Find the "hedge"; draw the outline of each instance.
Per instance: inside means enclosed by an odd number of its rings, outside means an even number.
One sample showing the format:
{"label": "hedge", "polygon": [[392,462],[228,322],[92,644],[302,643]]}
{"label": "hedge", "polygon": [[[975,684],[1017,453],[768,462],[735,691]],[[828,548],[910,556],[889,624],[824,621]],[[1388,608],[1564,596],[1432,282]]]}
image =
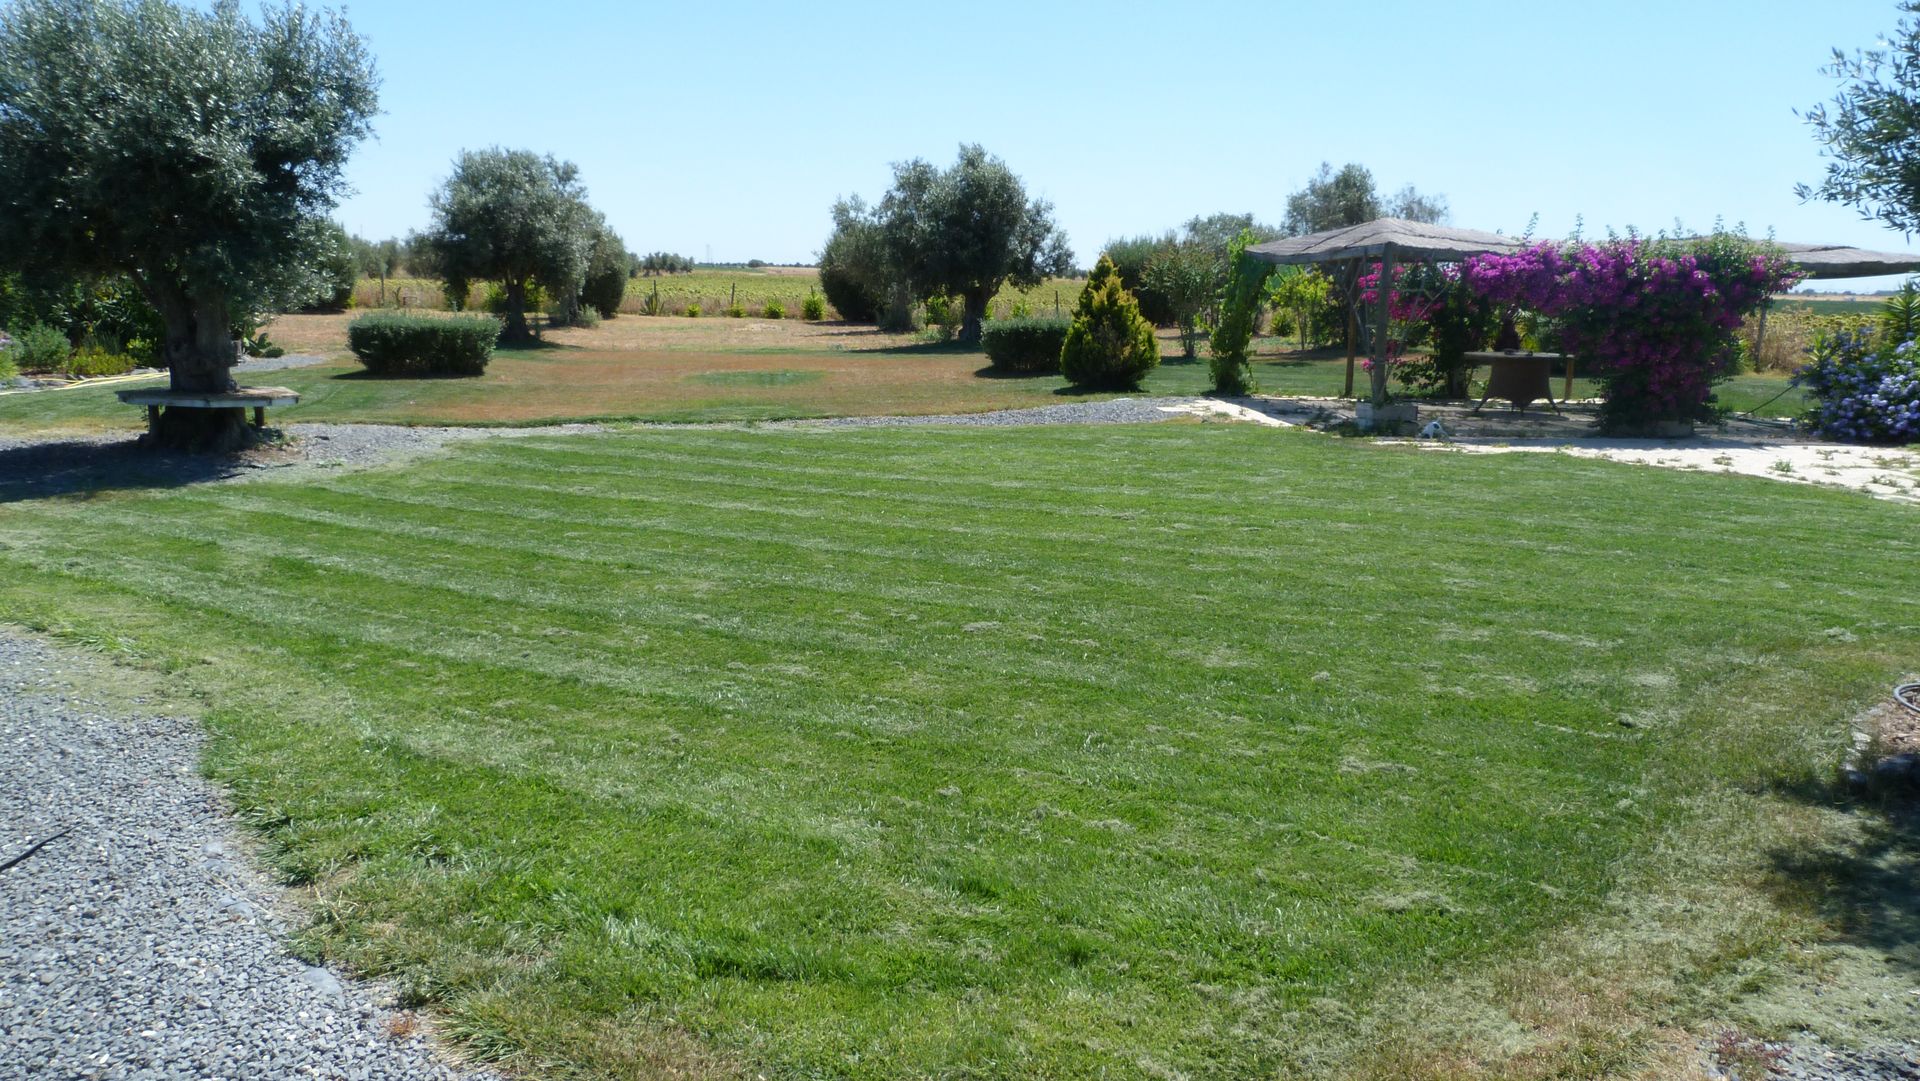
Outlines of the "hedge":
{"label": "hedge", "polygon": [[982,327],[981,342],[994,368],[1014,372],[1059,372],[1061,351],[1070,326],[1070,321],[1062,318],[1023,318],[987,322]]}
{"label": "hedge", "polygon": [[483,373],[501,333],[501,321],[493,317],[477,315],[437,316],[391,313],[381,313],[360,317],[348,326],[349,348],[370,373],[383,376],[476,375]]}

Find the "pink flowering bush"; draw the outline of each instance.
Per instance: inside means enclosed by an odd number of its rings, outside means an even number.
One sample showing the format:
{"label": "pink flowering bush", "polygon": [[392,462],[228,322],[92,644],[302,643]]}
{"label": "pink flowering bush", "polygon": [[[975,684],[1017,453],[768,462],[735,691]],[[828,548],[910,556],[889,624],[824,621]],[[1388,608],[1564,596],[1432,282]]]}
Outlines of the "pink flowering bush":
{"label": "pink flowering bush", "polygon": [[1541,244],[1512,255],[1483,255],[1468,260],[1461,271],[1470,288],[1496,305],[1529,309],[1556,321],[1562,346],[1603,384],[1602,426],[1613,428],[1712,418],[1712,383],[1732,372],[1741,320],[1772,294],[1799,280],[1782,254],[1730,233],[1691,240],[1624,238],[1603,243]]}

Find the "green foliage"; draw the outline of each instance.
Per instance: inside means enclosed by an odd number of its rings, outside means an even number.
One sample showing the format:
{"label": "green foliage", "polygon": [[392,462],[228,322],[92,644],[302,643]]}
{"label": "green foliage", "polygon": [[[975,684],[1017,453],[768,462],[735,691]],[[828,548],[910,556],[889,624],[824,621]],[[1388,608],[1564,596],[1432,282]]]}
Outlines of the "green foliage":
{"label": "green foliage", "polygon": [[1188,360],[1196,357],[1202,317],[1217,297],[1222,270],[1221,262],[1209,248],[1191,241],[1181,241],[1162,247],[1149,259],[1144,272],[1144,285],[1166,300],[1175,324],[1180,329],[1183,354]]}
{"label": "green foliage", "polygon": [[1300,350],[1307,350],[1316,312],[1327,305],[1331,292],[1331,281],[1316,269],[1289,266],[1277,268],[1269,290],[1269,301],[1277,311],[1285,311],[1298,338]]}
{"label": "green foliage", "polygon": [[747,313],[745,306],[736,302],[728,305],[724,310],[725,317],[735,319],[745,318]]}
{"label": "green foliage", "polygon": [[884,273],[890,285],[903,285],[922,301],[937,295],[955,295],[963,301],[962,340],[977,341],[986,306],[1005,282],[1031,287],[1050,275],[1065,273],[1072,265],[1072,254],[1054,222],[1051,202],[1028,198],[1021,181],[1004,162],[974,143],[961,146],[956,164],[943,170],[919,159],[895,166],[894,184],[869,220],[877,226],[885,254]]}
{"label": "green foliage", "polygon": [[1060,370],[1062,349],[1072,322],[1066,319],[1020,317],[995,321],[983,328],[981,343],[993,367],[1005,371],[1027,373],[1054,372]]}
{"label": "green foliage", "polygon": [[580,294],[580,303],[605,318],[616,318],[625,295],[630,257],[621,238],[602,219],[595,233]]}
{"label": "green foliage", "polygon": [[1023,297],[1012,302],[1009,314],[1009,319],[1029,319],[1034,317],[1033,307],[1030,301]]}
{"label": "green foliage", "polygon": [[319,288],[302,306],[338,311],[352,307],[355,286],[361,273],[361,261],[356,254],[353,241],[344,228],[329,221],[324,250],[318,253]]}
{"label": "green foliage", "polygon": [[956,304],[953,298],[945,294],[936,294],[926,298],[925,305],[927,323],[938,326],[950,327],[961,319],[962,305]]}
{"label": "green foliage", "polygon": [[1920,12],[1920,0],[1903,0],[1897,6],[1902,15],[1892,33],[1881,39],[1879,48],[1847,53],[1835,48],[1832,64],[1821,70],[1841,85],[1833,101],[1812,106],[1805,114],[1828,158],[1826,177],[1817,186],[1797,185],[1796,192],[1803,200],[1816,199],[1853,206],[1862,214],[1909,234],[1920,228],[1920,21],[1910,17]]}
{"label": "green foliage", "polygon": [[825,299],[816,293],[810,292],[801,305],[802,317],[808,321],[819,321],[825,318]]}
{"label": "green foliage", "polygon": [[51,325],[36,322],[9,331],[14,343],[8,349],[17,369],[32,372],[49,372],[63,370],[72,351],[71,343],[63,332]]}
{"label": "green foliage", "polygon": [[478,375],[483,372],[503,331],[501,321],[491,316],[432,316],[385,312],[360,317],[348,326],[348,346],[370,373],[386,376]]}
{"label": "green foliage", "polygon": [[1472,368],[1464,354],[1485,349],[1498,325],[1498,313],[1493,305],[1459,279],[1446,279],[1426,264],[1412,268],[1404,281],[1403,289],[1419,289],[1437,298],[1425,321],[1431,348],[1424,359],[1409,358],[1394,366],[1395,377],[1410,389],[1451,399],[1468,398]]}
{"label": "green foliage", "polygon": [[654,252],[630,261],[630,273],[639,276],[651,276],[684,273],[691,273],[696,267],[694,260],[689,257],[667,252]]}
{"label": "green foliage", "polygon": [[535,285],[544,287],[549,296],[571,297],[586,274],[599,223],[589,206],[576,166],[549,156],[495,149],[462,153],[446,183],[429,197],[434,221],[423,239],[439,272],[450,281],[491,281],[499,284],[507,340],[520,341],[532,336],[526,314],[539,308],[528,295]]}
{"label": "green foliage", "polygon": [[64,365],[65,372],[76,378],[91,378],[121,375],[131,371],[136,365],[133,358],[125,354],[111,352],[94,346],[75,351]]}
{"label": "green foliage", "polygon": [[[490,282],[481,300],[481,310],[496,316],[507,316],[512,303],[504,285]],[[552,302],[547,290],[538,284],[528,285],[522,299],[524,311],[531,312],[543,310]]]}
{"label": "green foliage", "polygon": [[1158,365],[1160,358],[1151,323],[1142,317],[1134,299],[1124,288],[1112,261],[1103,255],[1083,290],[1061,352],[1061,373],[1075,386],[1093,389],[1135,389],[1148,372]]}
{"label": "green foliage", "polygon": [[771,320],[780,320],[786,318],[786,309],[780,301],[768,301],[762,311],[763,318]]}
{"label": "green foliage", "polygon": [[1336,174],[1328,162],[1323,162],[1317,174],[1299,191],[1290,196],[1287,204],[1286,225],[1288,233],[1301,235],[1365,223],[1382,216],[1382,208],[1370,170],[1357,163],[1349,163]]}
{"label": "green foliage", "polygon": [[1920,336],[1920,291],[1912,280],[1908,280],[1884,302],[1880,320],[1880,331],[1882,340],[1897,343],[1912,340]]}
{"label": "green foliage", "polygon": [[0,335],[0,385],[17,377],[19,370],[14,358],[11,340],[4,335]]}
{"label": "green foliage", "polygon": [[1253,385],[1248,353],[1268,279],[1275,265],[1248,255],[1245,249],[1257,241],[1251,229],[1243,229],[1230,248],[1228,283],[1222,297],[1220,317],[1211,338],[1209,367],[1215,393],[1237,395],[1252,393]]}
{"label": "green foliage", "polygon": [[147,298],[165,321],[166,349],[176,384],[223,382],[233,359],[226,330],[239,315],[305,301],[317,294],[331,233],[325,215],[345,188],[343,170],[350,149],[370,132],[378,85],[365,44],[337,14],[290,5],[265,8],[256,24],[234,3],[205,9],[155,0],[16,0],[0,10],[0,179],[9,210],[0,216],[0,261],[70,279],[139,272]]}
{"label": "green foliage", "polygon": [[1157,326],[1173,325],[1177,320],[1170,300],[1152,287],[1146,280],[1146,268],[1158,252],[1177,243],[1175,235],[1170,232],[1163,237],[1143,235],[1109,242],[1105,254],[1113,263],[1124,287],[1133,294],[1143,316]]}
{"label": "green foliage", "polygon": [[699,318],[703,312],[700,304],[688,304],[684,311],[684,315],[689,318]]}

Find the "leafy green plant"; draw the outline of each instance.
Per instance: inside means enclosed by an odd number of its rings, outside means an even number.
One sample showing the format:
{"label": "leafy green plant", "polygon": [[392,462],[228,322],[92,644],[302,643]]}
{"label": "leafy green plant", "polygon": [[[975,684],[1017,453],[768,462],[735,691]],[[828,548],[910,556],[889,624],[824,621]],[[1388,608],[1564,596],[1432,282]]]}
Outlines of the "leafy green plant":
{"label": "leafy green plant", "polygon": [[1908,280],[1884,302],[1880,319],[1880,333],[1882,340],[1897,344],[1920,337],[1920,292],[1912,280]]}
{"label": "leafy green plant", "polygon": [[819,294],[810,291],[808,295],[802,303],[802,318],[807,321],[819,321],[825,318],[825,301]]}
{"label": "leafy green plant", "polygon": [[132,357],[94,347],[77,350],[66,362],[65,369],[67,374],[76,378],[91,378],[121,375],[130,371],[136,366]]}
{"label": "leafy green plant", "polygon": [[66,335],[56,328],[44,323],[32,323],[13,332],[13,343],[9,350],[18,369],[29,372],[63,370],[72,349]]}
{"label": "leafy green plant", "polygon": [[684,315],[689,318],[699,318],[702,313],[701,305],[694,303],[687,305],[684,311]]}
{"label": "leafy green plant", "polygon": [[1209,367],[1215,394],[1247,395],[1254,389],[1248,353],[1272,264],[1247,255],[1245,249],[1256,241],[1252,230],[1243,230],[1230,245],[1228,282],[1221,300],[1220,317],[1210,339]]}
{"label": "leafy green plant", "polygon": [[1072,323],[1068,320],[1020,318],[994,321],[982,328],[982,345],[994,369],[1015,372],[1054,372],[1059,370],[1062,349]]}
{"label": "leafy green plant", "polygon": [[766,303],[762,311],[763,318],[774,320],[780,320],[786,318],[786,310],[783,304],[777,299]]}
{"label": "leafy green plant", "polygon": [[1011,306],[1008,318],[1014,320],[1031,319],[1034,315],[1032,304],[1027,300],[1023,298],[1014,300]]}
{"label": "leafy green plant", "polygon": [[730,304],[724,311],[725,317],[736,319],[745,318],[747,313],[745,307],[736,302]]}
{"label": "leafy green plant", "polygon": [[396,313],[380,313],[357,318],[348,328],[349,347],[370,373],[387,376],[478,375],[483,372],[502,333],[502,321],[492,316],[431,316]]}
{"label": "leafy green plant", "polygon": [[18,369],[13,358],[13,352],[10,340],[6,339],[4,335],[0,335],[0,384],[17,377]]}
{"label": "leafy green plant", "polygon": [[1152,325],[1145,320],[1131,294],[1122,285],[1112,260],[1103,255],[1083,290],[1061,352],[1061,372],[1076,386],[1094,389],[1133,389],[1161,361]]}

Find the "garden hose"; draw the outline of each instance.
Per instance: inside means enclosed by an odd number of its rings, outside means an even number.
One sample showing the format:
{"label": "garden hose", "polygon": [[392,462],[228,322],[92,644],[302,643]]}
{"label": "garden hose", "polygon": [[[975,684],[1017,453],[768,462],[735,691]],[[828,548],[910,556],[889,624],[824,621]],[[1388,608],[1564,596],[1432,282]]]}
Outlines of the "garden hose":
{"label": "garden hose", "polygon": [[1738,415],[1754,420],[1753,414],[1759,409],[1766,407],[1797,388],[1797,386],[1790,385],[1772,398]]}
{"label": "garden hose", "polygon": [[1916,715],[1920,715],[1920,682],[1902,684],[1895,688],[1893,694],[1894,701]]}

